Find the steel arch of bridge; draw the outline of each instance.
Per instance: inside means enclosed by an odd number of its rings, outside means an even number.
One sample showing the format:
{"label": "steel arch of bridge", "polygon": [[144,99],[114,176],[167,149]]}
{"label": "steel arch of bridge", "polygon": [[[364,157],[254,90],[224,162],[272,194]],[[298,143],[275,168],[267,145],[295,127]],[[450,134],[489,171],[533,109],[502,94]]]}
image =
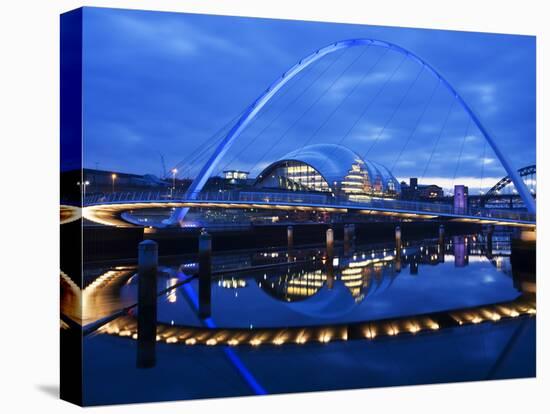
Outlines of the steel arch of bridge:
{"label": "steel arch of bridge", "polygon": [[[372,46],[385,48],[402,54],[416,62],[425,68],[443,84],[469,115],[483,135],[504,167],[530,213],[536,214],[535,201],[518,173],[512,166],[491,135],[474,111],[464,100],[454,88],[434,67],[414,53],[400,46],[384,41],[373,39],[362,38],[360,39],[350,39],[336,42],[317,50],[299,61],[272,84],[249,106],[220,143],[192,183],[187,192],[187,198],[191,200],[196,198],[220,161],[238,137],[258,113],[281,88],[300,72],[315,62],[327,55],[343,49],[361,46]],[[176,209],[167,224],[181,223],[189,209]]]}
{"label": "steel arch of bridge", "polygon": [[[498,194],[498,192],[508,185],[513,182],[509,175],[500,180],[485,194],[484,198],[490,198],[490,197]],[[520,176],[520,177],[524,177],[536,174],[536,164],[530,165],[519,169],[517,172]]]}

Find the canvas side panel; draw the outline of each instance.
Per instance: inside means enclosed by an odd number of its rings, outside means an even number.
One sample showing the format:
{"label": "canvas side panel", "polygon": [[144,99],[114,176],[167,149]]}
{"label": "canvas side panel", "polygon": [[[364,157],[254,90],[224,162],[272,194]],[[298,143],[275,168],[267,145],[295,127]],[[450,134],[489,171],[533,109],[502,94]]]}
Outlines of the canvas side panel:
{"label": "canvas side panel", "polygon": [[60,236],[60,255],[61,276],[60,315],[61,319],[60,340],[60,398],[82,406],[82,262],[82,199],[81,195],[82,177],[82,19],[83,13],[81,8],[61,15],[60,24],[60,158],[60,207],[61,213]]}

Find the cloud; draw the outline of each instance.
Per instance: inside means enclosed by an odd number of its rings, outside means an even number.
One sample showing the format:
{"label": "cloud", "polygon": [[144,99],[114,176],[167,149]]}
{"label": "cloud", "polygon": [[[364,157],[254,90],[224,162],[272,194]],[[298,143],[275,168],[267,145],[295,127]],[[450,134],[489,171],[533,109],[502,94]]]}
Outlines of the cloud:
{"label": "cloud", "polygon": [[470,94],[475,97],[475,107],[483,110],[483,112],[489,116],[495,115],[499,111],[500,107],[498,103],[497,90],[497,86],[493,83],[473,83],[462,88],[463,92]]}
{"label": "cloud", "polygon": [[[213,133],[251,103],[282,73],[309,53],[336,40],[355,37],[372,37],[390,41],[413,51],[437,67],[480,115],[481,121],[493,131],[499,145],[517,168],[532,163],[535,157],[535,135],[534,40],[525,37],[275,20],[86,8],[85,41],[85,132],[91,148],[87,156],[94,161],[110,160],[112,168],[139,173],[155,172],[159,170],[158,150],[164,154],[168,164],[190,160],[195,153],[212,142]],[[335,56],[323,58],[290,84],[288,93],[281,92],[266,109],[272,111],[254,121],[236,144],[234,154],[239,154],[232,167],[254,165],[273,141],[296,120],[301,118],[268,157],[294,149],[311,137],[311,143],[338,142],[363,112],[367,111],[343,143],[362,156],[376,139],[370,158],[391,167],[410,135],[436,80],[425,70],[393,119],[391,114],[419,70],[417,64],[404,63],[390,83],[368,108],[369,103],[402,56],[390,51],[370,73],[365,73],[382,51],[371,49],[363,56],[308,113],[302,116],[303,110],[323,92],[353,58],[353,53],[343,58],[299,102],[300,106],[285,107]],[[396,166],[396,174],[406,176],[420,174],[437,140],[441,136],[427,172],[432,177],[442,177],[454,174],[467,120],[464,111],[456,105],[444,131],[440,134],[450,100],[455,98],[440,87]],[[468,132],[458,171],[463,178],[480,175],[482,161],[485,176],[501,178],[502,167],[474,126]],[[253,145],[249,144],[254,136],[278,111],[287,111]],[[324,122],[345,97],[345,102],[328,122]],[[361,86],[351,96],[347,95],[364,76]]]}

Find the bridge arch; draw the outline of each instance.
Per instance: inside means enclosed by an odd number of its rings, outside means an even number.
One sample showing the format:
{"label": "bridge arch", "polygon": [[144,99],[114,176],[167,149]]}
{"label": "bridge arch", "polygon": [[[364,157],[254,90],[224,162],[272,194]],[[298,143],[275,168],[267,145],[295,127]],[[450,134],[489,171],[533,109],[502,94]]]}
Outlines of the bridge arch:
{"label": "bridge arch", "polygon": [[[366,38],[344,40],[332,43],[316,51],[302,59],[277,79],[247,108],[215,150],[192,183],[187,192],[187,198],[191,200],[195,199],[204,186],[216,167],[235,141],[258,113],[281,88],[304,69],[325,56],[343,49],[362,46],[375,46],[395,51],[415,61],[426,69],[441,82],[467,113],[474,122],[495,153],[511,179],[530,213],[536,213],[536,206],[534,200],[517,171],[513,168],[505,155],[500,149],[487,128],[483,125],[475,112],[454,88],[434,67],[414,53],[398,45],[381,40]],[[176,209],[167,224],[181,223],[189,209]]]}
{"label": "bridge arch", "polygon": [[[498,195],[499,190],[500,191],[513,182],[509,175],[499,180],[484,196],[484,198],[490,198],[491,196]],[[528,177],[536,174],[536,164],[526,166],[519,169],[517,171],[521,178]]]}

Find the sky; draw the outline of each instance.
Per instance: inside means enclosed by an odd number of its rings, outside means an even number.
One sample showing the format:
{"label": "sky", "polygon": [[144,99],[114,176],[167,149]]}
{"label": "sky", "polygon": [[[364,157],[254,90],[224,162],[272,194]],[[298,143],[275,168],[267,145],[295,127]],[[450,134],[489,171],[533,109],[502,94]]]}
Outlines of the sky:
{"label": "sky", "polygon": [[[535,37],[281,20],[92,8],[85,8],[83,39],[84,167],[143,174],[163,175],[162,157],[167,171],[177,166],[181,177],[193,177],[240,114],[286,71],[301,59],[318,49],[339,40],[357,38],[372,38],[394,43],[414,53],[434,67],[458,92],[473,110],[515,168],[535,163],[536,138],[535,133]],[[472,188],[487,189],[507,173],[465,111],[431,73],[413,60],[391,50],[371,46],[351,48],[328,55],[303,71],[278,92],[237,140],[216,169],[216,173],[224,169],[243,169],[256,175],[270,163],[291,151],[315,143],[336,143],[350,148],[362,157],[384,164],[401,180],[415,175],[424,183],[435,183],[449,189],[453,184],[466,184]]]}

